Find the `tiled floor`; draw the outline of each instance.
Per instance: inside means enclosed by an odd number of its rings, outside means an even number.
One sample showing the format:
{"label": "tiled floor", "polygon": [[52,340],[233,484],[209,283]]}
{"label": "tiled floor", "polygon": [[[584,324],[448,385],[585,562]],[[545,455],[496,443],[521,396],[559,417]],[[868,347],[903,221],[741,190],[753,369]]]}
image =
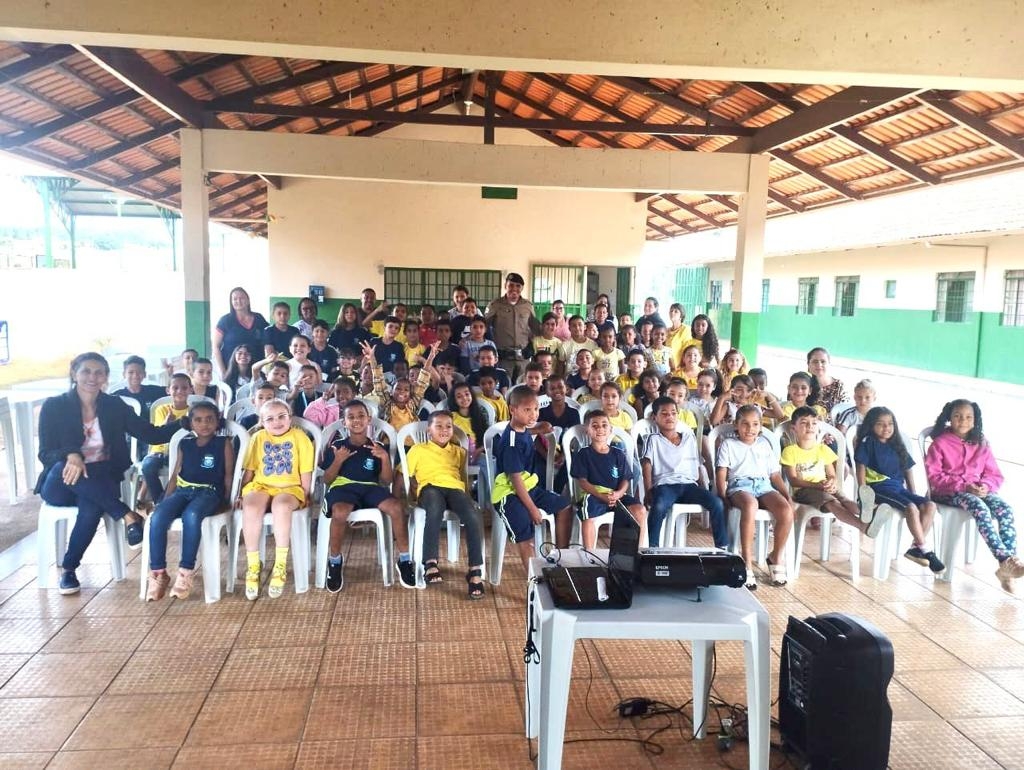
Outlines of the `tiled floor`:
{"label": "tiled floor", "polygon": [[[0,768],[244,768],[510,769],[531,767],[523,720],[524,570],[508,555],[502,584],[479,603],[466,600],[460,565],[444,565],[445,584],[423,592],[381,587],[372,538],[355,533],[350,541],[345,590],[337,596],[314,590],[249,603],[238,593],[206,606],[199,584],[191,600],[146,604],[137,600],[139,561],[131,563],[127,582],[111,583],[101,534],[87,555],[81,595],[69,598],[35,588],[35,566],[26,566],[0,583]],[[787,618],[842,610],[874,621],[894,643],[896,674],[888,692],[894,713],[890,766],[897,768],[1024,768],[1019,736],[1024,726],[1024,604],[998,589],[987,553],[949,584],[936,583],[926,570],[901,559],[885,584],[871,580],[871,553],[862,554],[862,580],[852,585],[841,539],[829,564],[816,563],[817,535],[810,533],[800,580],[784,588],[760,587],[758,594],[772,620],[773,698],[777,695],[778,654]],[[574,663],[563,767],[667,768],[746,767],[747,753],[743,744],[720,756],[711,740],[692,741],[677,726],[656,736],[662,754],[647,753],[639,740],[652,732],[652,722],[622,723],[611,709],[621,699],[639,695],[681,705],[691,698],[689,647],[675,642],[601,641],[578,644]],[[729,703],[745,701],[741,647],[719,643],[714,693]],[[707,534],[695,528],[690,542],[705,542]],[[772,767],[785,766],[785,757],[773,751]]]}

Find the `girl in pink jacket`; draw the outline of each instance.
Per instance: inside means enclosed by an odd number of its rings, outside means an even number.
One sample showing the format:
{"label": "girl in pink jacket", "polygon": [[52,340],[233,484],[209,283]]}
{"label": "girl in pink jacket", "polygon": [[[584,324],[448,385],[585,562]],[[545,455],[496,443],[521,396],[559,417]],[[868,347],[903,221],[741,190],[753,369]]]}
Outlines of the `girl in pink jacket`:
{"label": "girl in pink jacket", "polygon": [[982,431],[982,417],[977,404],[964,399],[947,402],[931,430],[932,443],[924,460],[931,494],[935,501],[960,507],[971,513],[985,542],[999,563],[996,575],[1003,589],[1012,594],[1014,579],[1024,576],[1024,563],[1016,557],[1016,537],[1013,512],[1009,505],[996,494],[1003,482],[1003,476]]}

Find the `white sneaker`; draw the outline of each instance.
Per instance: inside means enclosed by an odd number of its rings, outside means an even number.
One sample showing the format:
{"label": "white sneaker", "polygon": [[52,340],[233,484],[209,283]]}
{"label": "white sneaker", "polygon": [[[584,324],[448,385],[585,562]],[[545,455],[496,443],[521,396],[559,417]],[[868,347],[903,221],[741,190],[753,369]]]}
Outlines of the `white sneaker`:
{"label": "white sneaker", "polygon": [[745,583],[744,584],[747,589],[753,591],[757,589],[757,583],[755,574],[753,570],[748,568],[746,571]]}
{"label": "white sneaker", "polygon": [[871,524],[876,511],[875,493],[873,488],[867,484],[859,486],[858,494],[860,509],[860,518],[864,523]]}
{"label": "white sneaker", "polygon": [[883,504],[874,509],[873,516],[870,520],[865,534],[872,539],[877,537],[877,536],[892,517],[893,513],[891,506]]}

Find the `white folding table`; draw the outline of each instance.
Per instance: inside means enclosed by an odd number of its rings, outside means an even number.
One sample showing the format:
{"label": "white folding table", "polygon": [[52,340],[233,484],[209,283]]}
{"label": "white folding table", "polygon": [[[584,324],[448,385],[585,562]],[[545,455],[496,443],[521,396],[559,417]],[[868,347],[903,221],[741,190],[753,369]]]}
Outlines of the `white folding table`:
{"label": "white folding table", "polygon": [[[620,610],[557,610],[546,584],[528,584],[528,614],[533,613],[540,662],[527,664],[527,697],[526,712],[527,737],[539,739],[537,770],[557,770],[561,764],[574,647],[576,639],[661,639],[688,640],[692,642],[693,678],[693,720],[696,737],[703,738],[711,683],[710,662],[716,640],[739,640],[744,642],[751,770],[768,770],[770,742],[770,630],[768,613],[747,589],[715,586],[701,590],[701,602],[695,602],[697,591],[646,590],[638,585],[631,608]],[[579,551],[562,551],[561,566],[586,566]],[[531,578],[549,564],[544,559],[533,558],[529,570]],[[608,552],[599,550],[596,555],[606,559]]]}

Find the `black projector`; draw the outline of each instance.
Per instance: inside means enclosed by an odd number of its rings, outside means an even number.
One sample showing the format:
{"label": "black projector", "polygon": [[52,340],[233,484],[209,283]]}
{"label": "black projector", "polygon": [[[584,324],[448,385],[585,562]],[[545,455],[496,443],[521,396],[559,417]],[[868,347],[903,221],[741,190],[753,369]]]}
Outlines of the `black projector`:
{"label": "black projector", "polygon": [[659,587],[669,587],[687,589],[719,585],[739,588],[745,584],[746,565],[740,556],[719,549],[675,548],[641,548],[640,552],[639,577],[644,586]]}

